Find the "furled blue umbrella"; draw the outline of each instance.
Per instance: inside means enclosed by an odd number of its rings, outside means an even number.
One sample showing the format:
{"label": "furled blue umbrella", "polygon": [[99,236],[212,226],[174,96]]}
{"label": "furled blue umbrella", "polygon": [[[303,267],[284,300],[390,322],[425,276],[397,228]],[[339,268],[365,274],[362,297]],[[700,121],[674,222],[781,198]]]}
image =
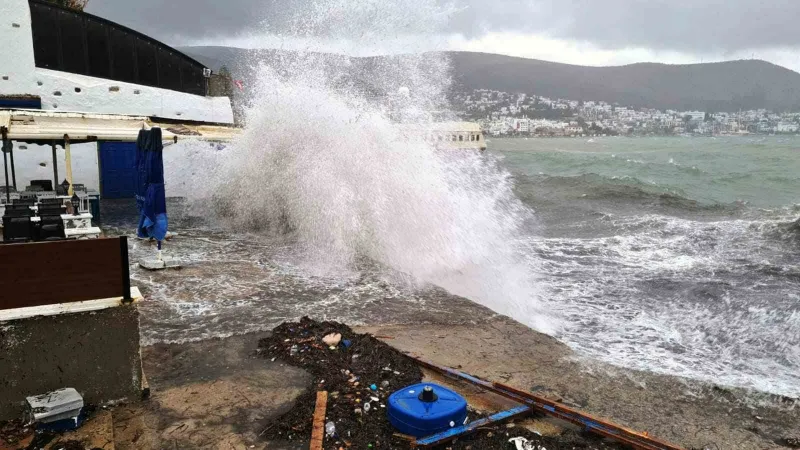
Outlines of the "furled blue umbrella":
{"label": "furled blue umbrella", "polygon": [[163,266],[161,259],[161,243],[167,235],[168,221],[166,206],[164,181],[162,133],[160,128],[153,128],[149,130],[141,130],[138,137],[136,158],[137,180],[136,203],[141,216],[136,234],[141,238],[151,238],[157,240],[159,255],[158,262]]}

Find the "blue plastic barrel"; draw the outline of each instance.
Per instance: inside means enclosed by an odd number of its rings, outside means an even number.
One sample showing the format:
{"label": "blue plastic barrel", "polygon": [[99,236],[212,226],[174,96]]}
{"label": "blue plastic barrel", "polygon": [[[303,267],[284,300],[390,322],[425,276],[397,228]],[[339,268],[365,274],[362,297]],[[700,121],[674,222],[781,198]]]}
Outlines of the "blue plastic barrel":
{"label": "blue plastic barrel", "polygon": [[401,433],[417,437],[422,437],[438,433],[463,424],[467,415],[467,403],[465,399],[455,392],[442,386],[430,383],[422,383],[410,386],[391,394],[388,400],[387,412],[390,423]]}

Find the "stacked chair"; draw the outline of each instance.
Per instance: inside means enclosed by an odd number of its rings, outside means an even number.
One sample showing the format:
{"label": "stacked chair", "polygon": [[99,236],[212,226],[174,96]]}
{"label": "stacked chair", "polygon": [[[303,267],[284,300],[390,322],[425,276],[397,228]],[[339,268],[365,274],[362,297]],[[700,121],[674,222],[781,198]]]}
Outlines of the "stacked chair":
{"label": "stacked chair", "polygon": [[41,219],[38,231],[38,240],[42,241],[61,240],[66,238],[65,233],[64,223],[61,217],[66,211],[64,206],[59,203],[55,204],[49,203],[40,203],[38,209],[38,214]]}
{"label": "stacked chair", "polygon": [[[27,198],[16,199],[12,205],[7,205],[3,217],[3,243],[15,243],[35,241],[49,241],[66,239],[64,225],[61,215],[66,213],[66,209],[60,199],[43,199],[38,205],[37,212],[33,207],[35,202]],[[38,214],[38,221],[32,221],[33,216]]]}
{"label": "stacked chair", "polygon": [[46,191],[54,191],[53,184],[52,180],[31,180],[30,184],[31,190]]}
{"label": "stacked chair", "polygon": [[27,205],[14,203],[6,206],[3,218],[3,239],[5,243],[10,243],[27,242],[35,239],[36,231],[31,220],[35,212]]}

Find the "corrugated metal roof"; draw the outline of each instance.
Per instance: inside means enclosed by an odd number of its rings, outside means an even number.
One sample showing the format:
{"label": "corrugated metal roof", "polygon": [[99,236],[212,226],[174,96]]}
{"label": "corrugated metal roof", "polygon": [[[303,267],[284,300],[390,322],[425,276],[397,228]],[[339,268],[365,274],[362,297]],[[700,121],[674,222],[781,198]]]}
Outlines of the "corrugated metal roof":
{"label": "corrugated metal roof", "polygon": [[136,141],[139,131],[144,128],[161,127],[164,140],[173,140],[176,136],[179,141],[187,139],[213,141],[231,141],[242,132],[239,128],[222,126],[173,123],[160,123],[147,117],[135,116],[25,110],[0,111],[0,126],[5,126],[8,130],[8,137],[13,140],[32,141],[62,140],[66,134],[72,141],[85,140]]}

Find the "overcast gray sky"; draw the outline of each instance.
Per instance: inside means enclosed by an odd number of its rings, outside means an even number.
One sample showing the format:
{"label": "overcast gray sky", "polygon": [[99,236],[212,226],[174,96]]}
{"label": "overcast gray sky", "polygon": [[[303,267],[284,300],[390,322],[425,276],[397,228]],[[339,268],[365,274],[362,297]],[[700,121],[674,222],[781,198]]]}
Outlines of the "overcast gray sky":
{"label": "overcast gray sky", "polygon": [[[436,47],[500,53],[580,64],[601,65],[648,61],[681,63],[757,57],[800,71],[800,0],[454,0],[445,20],[438,24]],[[350,18],[354,9],[374,7],[377,0],[91,0],[87,11],[124,24],[175,45],[207,44],[263,47],[276,46],[276,37],[286,33],[289,19],[299,12],[313,14],[314,8],[348,4]],[[407,13],[412,16],[411,8],[433,0],[416,0],[395,13]],[[337,28],[349,18],[340,16],[329,24]],[[329,49],[347,51],[347,46],[340,44]],[[316,26],[315,33],[324,33],[331,30]]]}

